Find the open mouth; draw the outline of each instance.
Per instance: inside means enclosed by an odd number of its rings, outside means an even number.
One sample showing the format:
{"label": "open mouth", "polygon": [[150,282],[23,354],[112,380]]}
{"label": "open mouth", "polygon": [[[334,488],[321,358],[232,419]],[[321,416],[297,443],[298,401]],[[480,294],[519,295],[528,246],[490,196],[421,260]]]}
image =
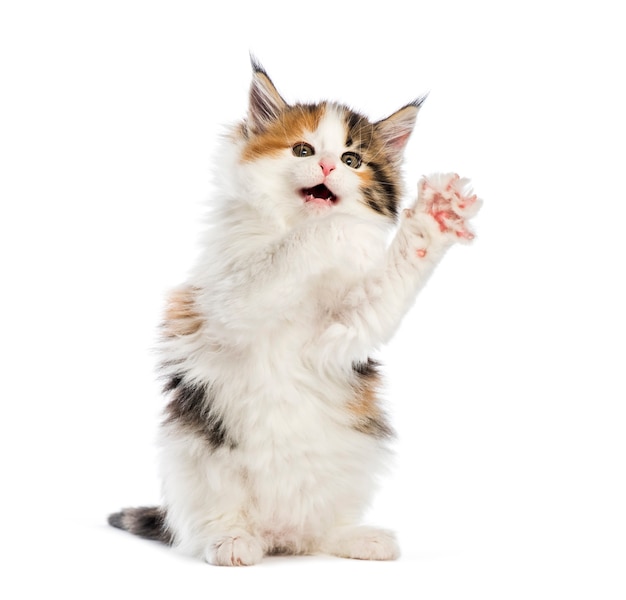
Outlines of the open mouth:
{"label": "open mouth", "polygon": [[330,189],[328,189],[324,184],[320,184],[311,188],[302,188],[301,193],[305,201],[319,204],[331,205],[337,202],[337,198]]}

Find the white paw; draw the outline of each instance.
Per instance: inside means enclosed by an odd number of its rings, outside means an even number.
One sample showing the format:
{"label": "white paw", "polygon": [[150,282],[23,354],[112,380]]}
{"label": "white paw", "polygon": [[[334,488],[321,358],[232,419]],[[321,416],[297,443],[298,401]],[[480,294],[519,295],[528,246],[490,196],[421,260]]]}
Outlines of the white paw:
{"label": "white paw", "polygon": [[243,532],[231,535],[225,535],[217,537],[210,543],[205,552],[205,560],[211,564],[221,566],[242,566],[253,565],[259,563],[263,557],[264,553],[262,546],[258,539],[246,533]]}
{"label": "white paw", "polygon": [[453,173],[446,174],[435,174],[421,179],[418,185],[418,197],[415,207],[404,212],[407,217],[412,217],[415,213],[428,214],[437,225],[439,232],[446,235],[454,240],[470,242],[475,236],[467,221],[477,213],[481,206],[482,202],[473,192],[469,180]]}
{"label": "white paw", "polygon": [[386,530],[369,527],[354,527],[338,530],[327,543],[326,549],[329,553],[346,558],[366,560],[395,560],[400,556],[400,550],[396,538],[393,532]]}

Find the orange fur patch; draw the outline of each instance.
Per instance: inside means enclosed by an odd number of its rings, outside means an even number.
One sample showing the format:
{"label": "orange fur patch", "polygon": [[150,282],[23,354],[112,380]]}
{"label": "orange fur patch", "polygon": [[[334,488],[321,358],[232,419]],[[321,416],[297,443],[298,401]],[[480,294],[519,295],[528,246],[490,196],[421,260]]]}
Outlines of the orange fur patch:
{"label": "orange fur patch", "polygon": [[358,384],[355,388],[355,396],[348,404],[348,409],[355,418],[355,427],[358,431],[378,437],[388,437],[392,435],[392,431],[388,423],[385,415],[381,409],[378,396],[378,389],[380,385],[380,377],[377,375],[371,375],[366,378],[361,378]]}
{"label": "orange fur patch", "polygon": [[169,295],[165,312],[165,320],[164,325],[165,335],[169,337],[174,337],[194,334],[200,329],[203,323],[203,319],[197,309],[195,297],[199,290],[191,286],[187,287],[175,290]]}
{"label": "orange fur patch", "polygon": [[291,148],[296,143],[303,140],[305,132],[316,130],[327,106],[323,103],[318,105],[297,105],[290,107],[273,123],[263,132],[252,136],[241,157],[245,161],[250,161],[265,156],[275,156],[287,148]]}
{"label": "orange fur patch", "polygon": [[356,172],[361,181],[361,185],[368,186],[374,181],[374,176],[371,170],[367,169],[365,170],[361,170]]}

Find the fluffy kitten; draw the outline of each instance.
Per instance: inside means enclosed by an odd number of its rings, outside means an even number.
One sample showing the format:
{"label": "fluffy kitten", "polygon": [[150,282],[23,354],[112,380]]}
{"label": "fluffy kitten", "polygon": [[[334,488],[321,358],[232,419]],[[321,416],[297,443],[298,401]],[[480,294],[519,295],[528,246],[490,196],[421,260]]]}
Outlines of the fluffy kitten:
{"label": "fluffy kitten", "polygon": [[326,553],[358,559],[394,559],[400,554],[393,532],[359,524],[389,457],[388,441],[393,434],[378,400],[379,366],[369,355],[389,340],[440,258],[453,243],[474,238],[465,220],[476,212],[480,202],[469,190],[468,181],[451,174],[421,179],[415,205],[399,214],[402,189],[400,173],[403,152],[423,99],[414,101],[377,123],[337,103],[287,105],[261,66],[254,62],[247,120],[230,130],[221,150],[217,172],[219,194],[213,200],[212,228],[206,233],[203,252],[187,283],[170,294],[163,327],[162,366],[169,401],[160,433],[163,507],[126,509],[109,517],[110,524],[149,538],[160,539],[216,565],[252,565],[271,553]]}

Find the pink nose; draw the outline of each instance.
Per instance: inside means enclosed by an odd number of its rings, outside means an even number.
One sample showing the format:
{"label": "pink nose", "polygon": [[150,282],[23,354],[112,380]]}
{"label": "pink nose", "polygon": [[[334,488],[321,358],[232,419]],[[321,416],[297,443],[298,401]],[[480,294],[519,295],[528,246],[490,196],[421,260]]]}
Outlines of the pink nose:
{"label": "pink nose", "polygon": [[328,160],[324,159],[319,163],[325,177],[326,176],[327,176],[336,168],[334,163]]}

